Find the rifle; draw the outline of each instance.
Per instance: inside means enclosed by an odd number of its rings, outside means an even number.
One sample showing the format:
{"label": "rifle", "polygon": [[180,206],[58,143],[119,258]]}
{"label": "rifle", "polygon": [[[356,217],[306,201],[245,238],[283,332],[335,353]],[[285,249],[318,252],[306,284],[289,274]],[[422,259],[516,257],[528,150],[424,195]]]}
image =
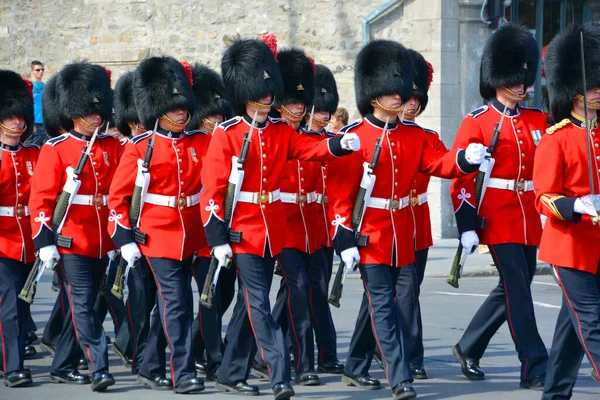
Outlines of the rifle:
{"label": "rifle", "polygon": [[[82,172],[98,134],[99,127],[96,128],[90,140],[84,148],[75,169],[70,166],[66,168],[67,178],[57,202],[53,215],[51,223],[52,229],[56,235],[56,245],[62,247],[71,248],[73,239],[62,236],[60,234],[67,216],[69,208],[81,185],[79,177]],[[38,254],[32,268],[18,297],[29,304],[33,303],[36,289],[46,266],[42,265]],[[54,270],[58,264],[56,260],[52,260],[51,270]]]}
{"label": "rifle", "polygon": [[[257,112],[255,112],[249,131],[245,132],[239,158],[232,156],[232,169],[230,174],[226,197],[224,203],[224,220],[230,230],[231,228],[232,217],[243,182],[244,176],[244,166],[250,146],[252,134],[256,125]],[[200,298],[200,304],[209,308],[213,308],[213,300],[220,273],[222,267],[213,254]],[[241,232],[230,232],[230,240],[238,243],[241,242]],[[228,256],[225,263],[225,268],[230,268],[231,260]],[[234,166],[237,161],[237,168]]]}
{"label": "rifle", "polygon": [[[389,119],[388,117],[381,136],[377,138],[370,163],[364,166],[363,176],[353,209],[352,218],[352,229],[356,232],[357,246],[364,246],[368,245],[369,237],[360,234],[360,230],[365,210],[373,189],[375,183],[376,177],[373,172],[378,162],[383,144],[383,140],[389,124]],[[343,284],[346,278],[347,270],[345,263],[340,261],[332,287],[328,302],[335,307],[339,308],[343,290]],[[352,270],[356,271],[359,264],[355,261],[352,266]]]}
{"label": "rifle", "polygon": [[[158,127],[158,117],[155,122],[154,129],[148,143],[145,155],[144,160],[138,160],[138,170],[129,211],[130,224],[133,231],[135,241],[144,245],[147,241],[147,235],[139,230],[139,226],[143,205],[144,196],[147,192],[149,186],[150,180],[149,168],[153,152],[155,138]],[[124,289],[127,283],[129,271],[132,266],[121,256],[115,276],[115,280],[111,289],[111,293],[118,299],[123,299],[124,295]],[[139,260],[135,260],[134,266],[138,265]]]}
{"label": "rifle", "polygon": [[[484,162],[480,165],[475,182],[475,202],[476,212],[478,213],[482,201],[496,160],[492,156],[494,152],[506,113],[508,105],[505,105],[501,119],[496,123],[490,144],[487,150]],[[464,249],[459,237],[459,242],[447,282],[450,285],[455,288],[459,287],[458,281],[461,276],[463,268],[467,258],[475,249],[470,249],[471,251],[463,254]],[[478,218],[478,228],[483,229],[486,224],[485,218]]]}

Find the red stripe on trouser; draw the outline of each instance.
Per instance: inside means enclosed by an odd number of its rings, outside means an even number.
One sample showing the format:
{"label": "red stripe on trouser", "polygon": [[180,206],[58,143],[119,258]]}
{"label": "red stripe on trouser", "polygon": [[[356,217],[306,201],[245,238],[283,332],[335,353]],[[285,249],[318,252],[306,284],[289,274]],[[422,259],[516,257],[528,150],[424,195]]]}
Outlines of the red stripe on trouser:
{"label": "red stripe on trouser", "polygon": [[148,264],[154,276],[157,287],[158,292],[160,296],[163,301],[163,324],[164,332],[168,340],[171,351],[170,362],[169,362],[172,374],[172,381],[173,387],[177,386],[175,385],[175,376],[173,364],[174,347],[171,340],[168,332],[168,328],[166,318],[166,301],[162,293],[162,287],[156,274],[152,266],[148,257],[147,258]]}
{"label": "red stripe on trouser", "polygon": [[[202,305],[199,305],[198,313],[199,319],[199,328],[201,336],[203,341],[205,341],[204,337],[202,319]],[[192,266],[190,268],[195,280],[197,280],[196,281],[200,290],[200,285],[194,269],[192,264]]]}
{"label": "red stripe on trouser", "polygon": [[[366,282],[366,280],[363,276],[363,283],[365,287],[366,292],[369,304],[371,321],[373,333],[380,350],[381,356],[385,362],[385,368],[386,378],[391,386],[388,372],[389,368],[389,364],[386,358],[379,340],[376,327],[374,321],[374,309],[372,305],[371,295]],[[364,271],[364,266],[363,269]]]}
{"label": "red stripe on trouser", "polygon": [[0,334],[2,347],[3,365],[3,369],[5,373],[9,372],[11,371],[7,371],[6,356],[6,352],[5,345],[3,328],[2,323],[2,316],[3,318],[2,311],[3,313],[2,304],[2,298],[0,295]]}
{"label": "red stripe on trouser", "polygon": [[[119,327],[117,315],[107,298],[106,296],[105,298],[106,303],[107,301],[107,306],[109,307],[112,319],[115,326],[115,330],[118,335],[119,329]],[[108,296],[108,294],[104,295],[107,296]]]}
{"label": "red stripe on trouser", "polygon": [[296,354],[296,371],[300,370],[301,360],[301,354],[302,354],[300,342],[295,328],[294,319],[292,311],[291,300],[291,288],[287,280],[287,276],[283,267],[283,265],[278,257],[277,259],[281,266],[282,277],[283,277],[287,287],[288,288],[287,292],[287,306],[290,318],[292,331],[293,331],[295,340],[297,341],[298,354]]}
{"label": "red stripe on trouser", "polygon": [[65,270],[62,263],[58,263],[61,269],[67,280],[67,292],[69,297],[69,301],[71,309],[71,314],[72,322],[75,331],[76,337],[80,345],[84,347],[90,361],[92,365],[91,372],[95,372],[95,364],[91,356],[90,350],[88,346],[81,344],[79,338],[79,334],[76,323],[75,319],[74,306],[73,296],[71,290],[71,285],[69,281]]}
{"label": "red stripe on trouser", "polygon": [[[520,343],[515,333],[511,316],[510,308],[509,303],[509,297],[507,289],[507,283],[505,277],[504,271],[495,250],[494,246],[488,246],[490,250],[493,254],[496,262],[502,275],[503,288],[505,295],[506,300],[505,301],[507,312],[507,320],[509,324],[512,335],[517,345],[521,347]],[[526,358],[525,363],[523,370],[524,370],[523,375],[523,379],[526,380],[527,378],[527,372],[528,358],[526,354]]]}
{"label": "red stripe on trouser", "polygon": [[59,282],[59,293],[61,304],[61,309],[64,319],[66,316],[66,312],[64,308],[64,298],[65,292],[64,294],[65,289],[62,281],[58,273],[57,275],[56,273],[57,279]]}
{"label": "red stripe on trouser", "polygon": [[580,319],[578,314],[572,305],[572,304],[563,283],[558,271],[558,267],[554,266],[559,282],[569,306],[576,317],[578,325],[578,329],[581,342],[590,362],[592,365],[595,372],[600,375],[600,372],[588,349],[582,332]]}

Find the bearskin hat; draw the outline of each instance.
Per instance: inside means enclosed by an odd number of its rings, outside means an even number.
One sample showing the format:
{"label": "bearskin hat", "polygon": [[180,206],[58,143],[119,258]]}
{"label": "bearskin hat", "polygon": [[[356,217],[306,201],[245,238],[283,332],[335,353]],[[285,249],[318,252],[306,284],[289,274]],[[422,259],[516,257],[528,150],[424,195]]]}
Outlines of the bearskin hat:
{"label": "bearskin hat", "polygon": [[108,71],[100,65],[92,64],[83,60],[82,62],[74,62],[63,67],[58,74],[55,88],[58,100],[59,111],[64,119],[73,119],[91,114],[98,114],[106,120],[110,118],[113,107],[112,89],[110,83],[110,77]]}
{"label": "bearskin hat", "polygon": [[245,103],[249,100],[258,100],[269,94],[273,94],[277,100],[283,91],[283,83],[280,71],[274,55],[267,44],[257,39],[242,39],[237,37],[225,51],[221,63],[222,77],[236,115],[241,115],[245,113]]}
{"label": "bearskin hat", "polygon": [[47,82],[42,93],[42,108],[44,128],[47,134],[51,137],[55,137],[60,135],[62,131],[70,131],[73,127],[73,120],[62,115],[58,101],[57,82],[59,75],[55,74]]}
{"label": "bearskin hat", "polygon": [[11,116],[22,116],[26,122],[27,129],[22,136],[22,142],[32,132],[34,125],[33,100],[30,85],[31,83],[24,80],[20,75],[13,71],[7,70],[0,70],[0,121]]}
{"label": "bearskin hat", "polygon": [[545,66],[547,77],[551,113],[554,121],[558,122],[568,117],[572,109],[574,97],[578,94],[583,94],[583,81],[581,64],[580,37],[580,32],[583,32],[585,62],[586,88],[591,89],[600,87],[600,24],[592,23],[582,25],[569,26],[557,34],[548,47],[545,59]]}
{"label": "bearskin hat", "polygon": [[336,82],[331,70],[324,65],[318,64],[316,67],[316,81],[315,88],[316,86],[314,105],[315,112],[326,111],[331,115],[333,115],[337,109],[339,102],[339,97]]}
{"label": "bearskin hat", "polygon": [[354,79],[357,108],[363,116],[373,112],[373,108],[370,101],[382,95],[399,94],[404,102],[412,97],[413,74],[411,57],[406,48],[397,42],[386,40],[375,40],[363,47],[357,56],[355,67],[355,75]]}
{"label": "bearskin hat", "polygon": [[524,84],[526,89],[534,84],[537,74],[540,55],[540,50],[534,37],[525,27],[514,24],[507,24],[495,31],[488,39],[484,47],[480,68],[480,94],[486,101],[495,97],[495,88],[502,87],[510,87],[515,85]]}
{"label": "bearskin hat", "polygon": [[283,81],[283,92],[281,96],[276,99],[276,105],[283,105],[294,102],[303,102],[309,110],[313,103],[315,95],[315,75],[316,73],[314,61],[308,58],[304,51],[296,48],[291,48],[278,52],[279,67]]}
{"label": "bearskin hat", "polygon": [[430,74],[434,73],[430,70],[430,66],[421,54],[413,49],[408,49],[412,59],[413,73],[413,97],[415,97],[419,100],[420,108],[420,114],[424,111],[428,103],[428,93],[430,82]]}
{"label": "bearskin hat", "polygon": [[153,57],[144,60],[135,70],[133,80],[133,90],[136,108],[142,125],[147,129],[152,129],[157,119],[169,111],[179,108],[187,109],[191,114],[195,108],[196,100],[191,85],[191,80],[181,63],[172,57]]}
{"label": "bearskin hat", "polygon": [[133,82],[134,72],[125,72],[119,79],[116,84],[114,92],[114,117],[115,123],[120,133],[128,137],[132,135],[128,122],[139,123],[139,118],[133,93]]}
{"label": "bearskin hat", "polygon": [[223,115],[226,120],[233,116],[228,94],[221,78],[219,74],[207,66],[200,64],[193,64],[192,69],[193,83],[192,88],[196,98],[196,108],[193,110],[188,129],[193,130],[198,128],[204,118],[213,115]]}

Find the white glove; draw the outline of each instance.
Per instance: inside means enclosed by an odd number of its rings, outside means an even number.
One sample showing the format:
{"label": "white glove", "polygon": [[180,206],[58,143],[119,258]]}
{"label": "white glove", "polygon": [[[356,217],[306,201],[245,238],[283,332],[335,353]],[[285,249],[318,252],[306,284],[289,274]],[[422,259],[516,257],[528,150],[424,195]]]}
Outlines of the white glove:
{"label": "white glove", "polygon": [[466,231],[461,234],[461,236],[460,241],[465,251],[467,251],[470,255],[479,245],[479,239],[477,233],[474,231]]}
{"label": "white glove", "polygon": [[472,165],[476,165],[480,164],[484,161],[486,153],[486,147],[479,143],[472,143],[467,146],[465,153],[465,157],[468,163]]}
{"label": "white glove", "polygon": [[131,268],[135,268],[135,261],[141,258],[142,256],[138,246],[135,242],[131,242],[126,244],[121,247],[121,256],[128,264]]}
{"label": "white glove", "polygon": [[357,247],[352,247],[342,251],[340,254],[340,256],[346,267],[349,271],[352,270],[354,262],[360,263],[360,257],[359,252]]}
{"label": "white glove", "polygon": [[213,249],[213,256],[218,260],[219,264],[220,268],[221,267],[225,266],[227,258],[228,256],[229,258],[233,257],[232,249],[228,243],[222,245],[216,246]]}
{"label": "white glove", "polygon": [[117,251],[116,250],[112,250],[107,253],[108,258],[112,261],[114,261],[117,255]]}
{"label": "white glove", "polygon": [[60,259],[60,255],[58,252],[56,245],[51,245],[40,248],[38,255],[45,268],[49,269],[53,269],[53,264],[52,260],[56,260],[57,263]]}
{"label": "white glove", "polygon": [[574,212],[581,214],[585,214],[589,215],[593,217],[598,217],[598,209],[600,209],[600,195],[588,195],[583,197],[576,199],[574,203]]}
{"label": "white glove", "polygon": [[360,140],[358,136],[354,133],[347,133],[342,136],[340,143],[343,149],[347,150],[356,151],[360,149]]}

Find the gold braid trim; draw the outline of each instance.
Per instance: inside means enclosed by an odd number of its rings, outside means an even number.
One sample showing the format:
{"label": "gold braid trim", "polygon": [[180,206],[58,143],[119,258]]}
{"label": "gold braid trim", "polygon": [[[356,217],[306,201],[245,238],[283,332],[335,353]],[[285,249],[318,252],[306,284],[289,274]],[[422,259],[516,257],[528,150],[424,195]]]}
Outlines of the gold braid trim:
{"label": "gold braid trim", "polygon": [[4,132],[5,133],[11,134],[20,135],[26,132],[27,128],[27,124],[24,125],[24,128],[15,130],[11,129],[7,127],[1,122],[0,123],[0,127]]}
{"label": "gold braid trim", "polygon": [[372,101],[372,105],[388,113],[398,114],[403,109],[403,105],[398,106],[400,107],[394,108],[389,108],[382,106],[378,100],[379,99],[376,99]]}
{"label": "gold braid trim", "polygon": [[558,210],[558,209],[555,204],[555,201],[559,199],[566,197],[561,195],[555,195],[545,194],[540,197],[540,201],[558,218],[562,220],[564,220],[563,216],[562,216]]}
{"label": "gold braid trim", "polygon": [[269,104],[263,104],[253,100],[248,100],[247,103],[252,106],[259,109],[270,109],[274,103],[275,101],[275,96],[273,96],[272,102]]}
{"label": "gold braid trim", "polygon": [[80,117],[77,119],[79,119],[83,126],[90,130],[95,130],[96,128],[100,129],[101,128],[105,125],[105,121],[103,120],[101,124],[98,126],[97,127],[90,124],[83,118],[85,117]]}
{"label": "gold braid trim", "polygon": [[516,97],[522,100],[526,96],[527,92],[525,91],[526,92],[522,95],[520,95],[518,94],[506,87],[503,87],[501,88],[512,96]]}
{"label": "gold braid trim", "polygon": [[546,129],[546,134],[551,135],[555,133],[557,131],[566,126],[570,123],[570,119],[566,118],[556,124]]}
{"label": "gold braid trim", "polygon": [[[600,108],[600,103],[593,101],[588,99],[587,102],[588,107]],[[584,98],[583,95],[579,94],[577,94],[574,99],[582,103],[584,102]]]}
{"label": "gold braid trim", "polygon": [[208,126],[211,130],[214,130],[216,123],[211,121],[207,118],[203,118],[202,122]]}
{"label": "gold braid trim", "polygon": [[290,111],[286,106],[282,104],[280,107],[282,112],[286,114],[288,118],[291,122],[297,122],[301,121],[306,113],[306,107],[303,108],[303,112],[300,114],[296,114]]}

